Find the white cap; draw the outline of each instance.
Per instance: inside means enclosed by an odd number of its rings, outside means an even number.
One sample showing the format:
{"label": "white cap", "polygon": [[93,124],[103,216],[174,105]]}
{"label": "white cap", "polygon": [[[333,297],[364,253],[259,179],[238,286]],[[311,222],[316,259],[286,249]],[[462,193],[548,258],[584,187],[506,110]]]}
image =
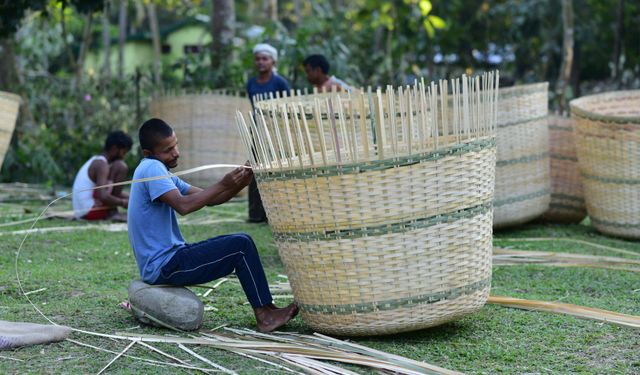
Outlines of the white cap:
{"label": "white cap", "polygon": [[253,54],[262,53],[268,54],[274,61],[275,63],[278,59],[278,53],[276,49],[272,46],[268,44],[264,43],[261,43],[256,45],[253,49]]}

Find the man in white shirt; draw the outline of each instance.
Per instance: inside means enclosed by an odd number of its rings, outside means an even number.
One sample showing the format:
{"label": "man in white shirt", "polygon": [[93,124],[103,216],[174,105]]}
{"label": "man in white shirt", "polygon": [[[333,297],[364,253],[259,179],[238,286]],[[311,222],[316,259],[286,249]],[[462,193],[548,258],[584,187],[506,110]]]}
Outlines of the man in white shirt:
{"label": "man in white shirt", "polygon": [[124,181],[128,173],[128,168],[123,159],[132,146],[132,139],[122,131],[113,131],[107,137],[102,154],[91,157],[79,170],[74,180],[72,201],[75,217],[79,219],[94,220],[104,220],[109,219],[126,221],[126,216],[118,213],[117,206],[128,208],[128,194],[122,191],[122,186],[91,190],[95,187]]}

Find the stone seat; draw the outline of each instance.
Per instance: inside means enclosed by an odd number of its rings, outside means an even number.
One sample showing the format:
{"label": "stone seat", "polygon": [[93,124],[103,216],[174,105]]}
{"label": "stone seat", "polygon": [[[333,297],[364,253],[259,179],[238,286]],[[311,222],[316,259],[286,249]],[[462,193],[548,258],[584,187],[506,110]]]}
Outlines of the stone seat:
{"label": "stone seat", "polygon": [[128,291],[130,305],[132,313],[136,319],[145,324],[170,328],[175,328],[188,331],[200,328],[203,320],[204,306],[201,300],[191,291],[184,287],[161,285],[150,285],[138,280],[134,280],[129,284]]}

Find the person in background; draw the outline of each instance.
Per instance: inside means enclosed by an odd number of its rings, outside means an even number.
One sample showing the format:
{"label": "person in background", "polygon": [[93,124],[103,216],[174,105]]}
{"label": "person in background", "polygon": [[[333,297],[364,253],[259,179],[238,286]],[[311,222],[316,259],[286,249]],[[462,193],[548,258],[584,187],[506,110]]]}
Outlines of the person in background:
{"label": "person in background", "polygon": [[325,56],[318,54],[307,56],[303,62],[304,70],[308,81],[320,92],[341,91],[351,92],[353,90],[343,81],[334,76],[329,76],[330,65]]}
{"label": "person in background", "polygon": [[[259,94],[263,94],[267,95],[271,94],[275,96],[277,92],[281,95],[288,94],[290,87],[288,81],[284,78],[276,73],[275,65],[278,59],[278,51],[272,46],[266,43],[257,44],[253,49],[254,62],[258,75],[249,80],[246,87],[247,93],[254,109],[254,97]],[[253,179],[249,186],[248,198],[249,204],[249,215],[248,222],[253,223],[267,222],[267,218],[258,189],[255,179]]]}
{"label": "person in background", "polygon": [[75,218],[90,220],[110,220],[125,221],[127,216],[118,213],[118,206],[128,208],[128,194],[124,192],[120,186],[90,190],[95,187],[124,181],[128,173],[128,167],[123,159],[132,147],[132,139],[122,131],[114,131],[107,136],[102,154],[91,157],[80,169],[76,175],[72,190],[72,204]]}

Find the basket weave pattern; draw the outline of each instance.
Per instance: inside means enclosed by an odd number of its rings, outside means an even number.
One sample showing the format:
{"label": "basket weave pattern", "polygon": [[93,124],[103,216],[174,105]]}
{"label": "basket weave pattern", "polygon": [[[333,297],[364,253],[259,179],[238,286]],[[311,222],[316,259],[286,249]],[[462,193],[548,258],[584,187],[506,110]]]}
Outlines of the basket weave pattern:
{"label": "basket weave pattern", "polygon": [[[463,110],[444,100],[436,89],[426,90],[424,105],[409,113],[408,106],[418,104],[424,86],[419,85],[407,91],[343,94],[326,97],[307,96],[263,102],[257,107],[266,109],[257,123],[245,128],[242,117],[238,120],[248,148],[264,146],[266,151],[252,161],[270,224],[303,318],[313,329],[331,334],[354,335],[373,335],[415,330],[458,319],[482,307],[489,295],[491,271],[491,241],[495,154],[495,97],[491,79],[478,92],[482,96]],[[436,115],[433,123],[420,134],[421,118]],[[467,113],[469,122],[465,131],[463,113]],[[328,153],[309,151],[323,149],[322,138]],[[444,125],[441,119],[458,118]],[[471,112],[484,114],[476,120]],[[332,103],[315,108],[322,101]]]}
{"label": "basket weave pattern", "polygon": [[19,110],[21,100],[19,96],[9,93],[0,91],[0,169],[2,166],[5,155],[9,147],[12,136],[15,126]]}
{"label": "basket weave pattern", "polygon": [[612,235],[636,239],[640,238],[640,90],[615,92],[584,97],[571,101],[571,110],[576,132],[576,146],[584,187],[584,193],[588,212],[594,226],[601,232]]}
{"label": "basket weave pattern", "polygon": [[542,217],[549,221],[567,223],[580,223],[587,215],[584,199],[583,187],[580,174],[575,144],[575,137],[571,119],[567,117],[557,116],[549,116],[549,135],[551,182],[551,200],[549,208]]}
{"label": "basket weave pattern", "polygon": [[[178,171],[196,167],[205,164],[215,163],[230,164],[243,164],[246,160],[246,154],[235,124],[235,112],[237,108],[246,111],[250,110],[250,103],[247,98],[238,96],[215,94],[166,96],[154,98],[150,104],[150,111],[151,115],[162,119],[172,126],[179,141],[180,151],[180,159]],[[224,171],[212,169],[200,172],[184,177],[188,182],[196,186],[205,187],[210,185],[224,176]]]}
{"label": "basket weave pattern", "polygon": [[520,224],[531,220],[539,216],[547,210],[550,202],[550,187],[549,144],[547,123],[548,105],[548,83],[541,83],[514,87],[500,90],[500,101],[498,109],[496,179],[494,207],[494,229]]}

